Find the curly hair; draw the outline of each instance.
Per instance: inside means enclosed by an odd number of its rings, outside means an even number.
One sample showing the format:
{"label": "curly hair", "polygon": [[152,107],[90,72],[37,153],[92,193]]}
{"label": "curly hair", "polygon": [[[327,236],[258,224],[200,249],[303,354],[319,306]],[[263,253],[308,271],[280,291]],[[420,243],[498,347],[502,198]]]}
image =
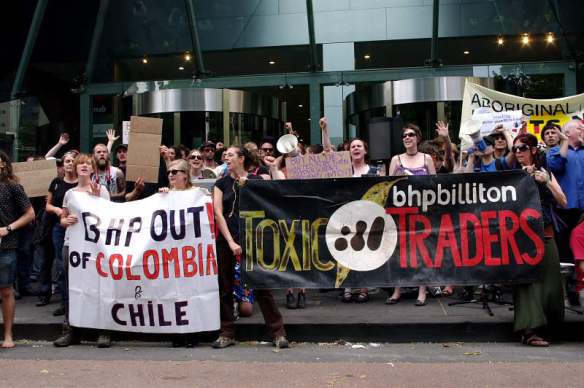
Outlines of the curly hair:
{"label": "curly hair", "polygon": [[13,172],[12,165],[10,158],[6,152],[0,150],[0,160],[3,164],[0,170],[0,182],[7,183],[18,183],[18,177],[15,176]]}

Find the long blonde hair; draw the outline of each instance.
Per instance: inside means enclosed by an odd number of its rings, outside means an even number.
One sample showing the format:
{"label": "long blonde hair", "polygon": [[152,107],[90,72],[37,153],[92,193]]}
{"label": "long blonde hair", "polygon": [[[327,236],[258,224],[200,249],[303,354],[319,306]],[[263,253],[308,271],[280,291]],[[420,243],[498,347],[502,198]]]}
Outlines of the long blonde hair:
{"label": "long blonde hair", "polygon": [[182,159],[178,159],[171,161],[168,165],[167,170],[175,169],[184,171],[186,175],[186,180],[185,189],[190,189],[192,186],[190,172],[190,166],[188,162],[186,160]]}

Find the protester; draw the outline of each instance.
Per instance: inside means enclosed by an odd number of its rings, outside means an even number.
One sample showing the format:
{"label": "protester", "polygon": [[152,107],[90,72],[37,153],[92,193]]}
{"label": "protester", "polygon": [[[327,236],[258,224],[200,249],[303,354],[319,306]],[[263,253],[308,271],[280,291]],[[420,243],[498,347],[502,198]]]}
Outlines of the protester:
{"label": "protester", "polygon": [[582,217],[577,227],[575,227],[571,233],[570,240],[570,245],[574,256],[576,277],[576,292],[578,293],[581,311],[584,311],[584,217]]}
{"label": "protester", "polygon": [[263,161],[266,156],[275,156],[275,149],[274,145],[272,141],[267,139],[264,139],[261,144],[261,145],[259,149],[259,156],[263,164]]}
{"label": "protester", "polygon": [[[543,127],[541,134],[541,138],[544,142],[546,146],[548,151],[552,148],[560,145],[560,140],[561,140],[560,136],[561,132],[561,127],[557,125],[552,123],[548,123]],[[567,137],[565,137],[565,138],[567,142]]]}
{"label": "protester", "polygon": [[[70,326],[69,321],[69,298],[68,275],[68,257],[69,235],[70,231],[68,227],[73,225],[78,222],[77,216],[75,215],[70,203],[72,194],[75,192],[88,193],[109,200],[110,196],[106,188],[98,183],[92,181],[91,177],[96,169],[95,158],[86,154],[80,154],[74,159],[73,168],[77,175],[78,182],[77,186],[68,190],[65,194],[63,198],[61,210],[59,217],[61,226],[66,229],[64,239],[62,256],[64,259],[64,294],[65,317],[63,327],[63,334],[53,342],[54,346],[59,347],[66,347],[80,342],[80,334],[78,330]],[[110,343],[109,334],[105,337],[100,334],[97,345],[100,347],[109,347]]]}
{"label": "protester", "polygon": [[[63,212],[62,206],[65,194],[68,190],[77,186],[78,182],[77,174],[74,167],[75,153],[66,153],[63,158],[65,174],[63,178],[56,177],[49,186],[45,209],[47,213],[51,215],[52,223],[52,238],[54,250],[54,257],[59,288],[62,296],[61,301],[61,306],[52,314],[56,316],[64,314],[66,309],[64,303],[66,290],[65,290],[64,267],[64,259],[62,253],[65,235],[65,229],[59,223],[60,217]],[[43,267],[41,285],[41,291],[43,291],[43,298],[39,305],[47,304],[50,302],[51,290],[51,263],[46,262]]]}
{"label": "protester", "polygon": [[206,141],[200,146],[199,150],[203,156],[204,160],[204,167],[210,169],[215,170],[218,166],[214,158],[215,148],[215,144],[210,141]]}
{"label": "protester", "polygon": [[[239,227],[239,188],[249,179],[262,179],[247,172],[250,162],[249,153],[244,147],[234,146],[227,149],[226,164],[228,168],[228,174],[216,182],[213,198],[216,222],[220,233],[217,239],[217,250],[219,262],[219,281],[221,325],[219,338],[211,345],[215,348],[224,348],[235,344],[233,289],[234,277],[234,270],[237,256],[241,255],[242,251],[240,244]],[[255,290],[255,297],[261,309],[265,321],[271,332],[274,345],[279,348],[288,348],[289,344],[286,336],[282,317],[270,291],[266,290]]]}
{"label": "protester", "polygon": [[540,156],[537,146],[537,138],[530,134],[521,134],[516,137],[513,143],[512,151],[521,167],[533,177],[537,185],[542,208],[544,227],[545,250],[543,259],[541,279],[533,283],[516,286],[514,290],[514,331],[522,333],[522,344],[534,346],[549,346],[549,342],[543,339],[541,330],[547,326],[554,326],[562,321],[564,313],[563,291],[558,252],[554,239],[554,234],[552,224],[552,213],[556,205],[564,207],[567,202],[566,197],[553,174],[543,167],[544,162]]}
{"label": "protester", "polygon": [[196,150],[192,150],[188,156],[189,169],[189,173],[191,181],[192,182],[203,178],[202,172],[203,168],[203,157],[200,151],[195,149]]}
{"label": "protester", "polygon": [[94,151],[93,156],[95,161],[96,167],[93,177],[94,182],[98,183],[106,188],[110,195],[111,201],[124,202],[126,191],[126,181],[123,172],[118,168],[110,165],[109,154],[107,147],[102,144],[97,144],[92,151]]}
{"label": "protester", "polygon": [[[418,126],[410,123],[404,126],[402,133],[403,144],[405,148],[406,152],[399,155],[394,156],[391,160],[389,172],[389,176],[402,175],[435,175],[436,171],[431,156],[418,151],[418,145],[422,140],[422,135]],[[386,304],[392,305],[399,302],[401,295],[401,288],[395,287],[392,295],[386,299]],[[422,306],[426,305],[426,286],[420,286],[417,299],[415,303],[416,306]]]}
{"label": "protester", "polygon": [[126,144],[121,144],[116,147],[115,152],[117,162],[117,166],[123,173],[125,177],[126,175],[126,168],[127,156],[128,148]]}
{"label": "protester", "polygon": [[16,231],[34,221],[35,215],[33,208],[22,186],[18,183],[18,179],[13,173],[11,161],[6,152],[0,151],[0,225],[0,279],[0,290],[4,332],[4,338],[1,348],[11,348],[15,346],[12,334],[15,310],[15,300],[13,286],[16,280],[18,236]]}

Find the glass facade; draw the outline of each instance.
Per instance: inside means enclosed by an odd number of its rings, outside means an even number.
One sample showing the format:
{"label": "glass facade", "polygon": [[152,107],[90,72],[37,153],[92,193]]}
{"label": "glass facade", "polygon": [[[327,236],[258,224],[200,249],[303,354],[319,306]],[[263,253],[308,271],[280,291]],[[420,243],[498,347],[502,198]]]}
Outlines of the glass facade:
{"label": "glass facade", "polygon": [[[332,137],[339,142],[351,132],[350,121],[343,115],[346,95],[386,80],[453,75],[492,77],[498,90],[546,99],[583,91],[584,25],[581,21],[584,5],[581,1],[555,0],[442,0],[438,2],[438,36],[433,38],[434,0],[312,0],[312,14],[303,0],[138,0],[108,1],[100,0],[47,2],[27,63],[19,67],[35,10],[43,0],[18,2],[8,8],[16,25],[9,48],[14,51],[5,67],[1,93],[3,102],[23,96],[36,98],[49,119],[45,124],[24,129],[13,147],[21,158],[26,153],[47,151],[47,139],[56,139],[59,132],[66,131],[85,148],[103,139],[103,130],[110,125],[121,130],[121,122],[133,114],[132,96],[125,93],[138,81],[172,81],[161,88],[207,88],[241,90],[260,96],[276,97],[281,110],[278,118],[231,111],[182,111],[178,117],[172,112],[156,113],[165,119],[164,142],[193,146],[204,139],[223,140],[227,130],[230,141],[257,140],[263,136],[279,136],[285,121],[291,121],[306,141],[319,142],[317,118],[326,112],[335,124]],[[445,102],[441,105],[422,103],[393,107],[421,124],[433,122],[436,117],[445,117],[455,122],[460,110],[458,102]],[[388,113],[381,110],[366,112],[356,125],[363,127],[367,119]],[[26,74],[16,93],[11,93],[18,71],[24,69]],[[427,66],[432,59],[441,61],[438,67]],[[19,133],[18,127],[3,131]]]}

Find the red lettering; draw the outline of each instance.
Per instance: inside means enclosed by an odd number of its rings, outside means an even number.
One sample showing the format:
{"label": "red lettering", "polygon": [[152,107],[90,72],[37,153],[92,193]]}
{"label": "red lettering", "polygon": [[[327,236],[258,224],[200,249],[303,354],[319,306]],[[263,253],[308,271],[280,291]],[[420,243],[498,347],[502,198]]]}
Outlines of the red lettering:
{"label": "red lettering", "polygon": [[[429,219],[422,215],[414,215],[410,217],[410,225],[409,234],[411,235],[410,250],[410,266],[413,268],[417,268],[417,251],[419,250],[426,268],[431,268],[434,266],[431,259],[426,246],[425,247],[424,240],[431,234],[432,228]],[[416,229],[417,222],[423,224],[423,228],[418,232]]]}
{"label": "red lettering", "polygon": [[110,273],[113,279],[116,280],[121,280],[123,276],[123,259],[122,255],[118,254],[114,254],[110,256],[109,263]]}
{"label": "red lettering", "polygon": [[485,265],[490,266],[501,266],[501,259],[499,258],[493,257],[491,245],[499,240],[498,234],[492,234],[490,231],[490,219],[496,219],[497,215],[497,211],[486,211],[481,213],[484,249]]}
{"label": "red lettering", "polygon": [[541,219],[542,217],[540,213],[533,209],[525,209],[520,216],[520,226],[524,233],[535,243],[536,253],[534,257],[529,256],[527,253],[523,253],[521,257],[527,264],[532,265],[536,265],[542,260],[544,255],[545,247],[544,243],[540,235],[537,234],[529,225],[529,217],[537,219]]}
{"label": "red lettering", "polygon": [[202,245],[200,242],[198,245],[198,258],[199,268],[201,269],[199,272],[200,276],[204,276],[203,265],[203,258]]}
{"label": "red lettering", "polygon": [[214,244],[208,244],[207,249],[207,256],[206,271],[206,275],[210,275],[211,268],[213,268],[213,274],[217,275],[217,264],[214,252],[213,245]]}
{"label": "red lettering", "polygon": [[209,221],[209,225],[212,238],[213,239],[215,239],[216,233],[215,224],[214,211],[213,204],[211,203],[206,203],[205,206],[206,206],[207,214]]}
{"label": "red lettering", "polygon": [[[477,265],[481,262],[483,255],[483,245],[480,220],[473,213],[461,213],[460,216],[461,244],[462,265],[466,267],[472,267]],[[472,224],[476,250],[474,257],[469,257],[470,253],[469,244],[469,235],[470,231],[467,227],[468,223]]]}
{"label": "red lettering", "polygon": [[140,275],[134,275],[132,272],[132,255],[127,255],[125,270],[126,270],[126,278],[129,280],[139,280],[141,279]]}
{"label": "red lettering", "polygon": [[[144,252],[143,259],[143,270],[146,277],[151,280],[158,278],[159,274],[159,258],[158,254],[156,250],[149,250]],[[149,257],[152,257],[154,266],[154,272],[150,272],[150,268],[148,264]]]}
{"label": "red lettering", "polygon": [[183,264],[183,269],[184,277],[191,277],[195,276],[197,272],[197,268],[195,260],[196,254],[194,246],[186,246],[182,248]]}
{"label": "red lettering", "polygon": [[103,277],[108,277],[108,274],[102,270],[102,268],[101,263],[105,256],[102,252],[99,252],[96,258],[96,269],[99,275]]}
{"label": "red lettering", "polygon": [[180,265],[178,257],[178,248],[173,248],[169,251],[163,248],[162,252],[163,274],[164,279],[169,277],[169,263],[174,261],[174,277],[179,279],[180,275]]}
{"label": "red lettering", "polygon": [[[501,250],[502,262],[505,266],[509,264],[509,245],[511,246],[511,250],[517,264],[524,264],[515,239],[515,235],[519,228],[519,218],[514,212],[507,210],[503,210],[499,212],[499,224],[501,239]],[[508,228],[507,223],[509,219],[511,222],[511,227]]]}
{"label": "red lettering", "polygon": [[448,214],[444,214],[441,219],[441,221],[436,252],[436,256],[434,264],[434,268],[440,268],[442,265],[442,261],[445,249],[450,249],[455,267],[461,267],[461,259],[454,230],[451,216]]}
{"label": "red lettering", "polygon": [[413,207],[407,208],[386,208],[386,213],[392,215],[398,215],[398,233],[400,240],[399,244],[400,248],[400,268],[408,268],[407,259],[407,235],[406,231],[407,229],[406,222],[408,214],[417,214],[419,210],[417,207]]}

